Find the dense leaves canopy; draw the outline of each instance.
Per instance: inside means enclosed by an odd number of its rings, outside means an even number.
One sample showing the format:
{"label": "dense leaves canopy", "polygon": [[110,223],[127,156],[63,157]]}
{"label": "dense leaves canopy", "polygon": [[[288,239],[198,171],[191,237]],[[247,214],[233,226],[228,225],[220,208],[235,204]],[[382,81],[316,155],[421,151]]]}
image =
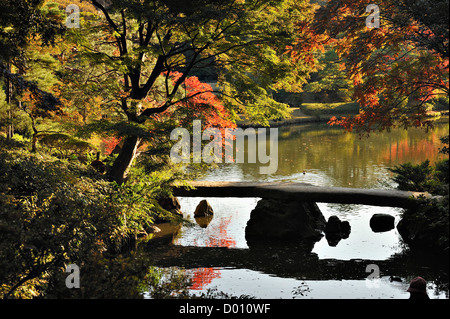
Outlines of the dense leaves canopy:
{"label": "dense leaves canopy", "polygon": [[426,101],[441,95],[448,96],[449,92],[448,75],[449,70],[448,37],[448,1],[384,1],[378,4],[380,12],[380,28],[370,28],[365,25],[369,14],[365,8],[373,2],[362,0],[360,1],[331,1],[319,10],[316,17],[316,31],[329,36],[343,62],[342,66],[353,81],[355,88],[354,96],[361,104],[360,114],[351,118],[334,119],[333,123],[342,125],[349,129],[369,132],[373,129],[386,129],[398,122],[405,126],[426,126],[431,124],[426,118]]}

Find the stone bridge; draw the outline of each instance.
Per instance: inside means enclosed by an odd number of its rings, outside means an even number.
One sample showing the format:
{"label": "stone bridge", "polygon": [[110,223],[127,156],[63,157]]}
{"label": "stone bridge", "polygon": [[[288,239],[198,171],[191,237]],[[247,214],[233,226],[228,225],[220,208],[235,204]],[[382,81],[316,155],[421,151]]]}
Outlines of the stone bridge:
{"label": "stone bridge", "polygon": [[428,193],[381,189],[365,189],[351,188],[314,186],[310,184],[286,182],[215,182],[198,181],[189,183],[195,188],[190,188],[183,186],[174,187],[173,192],[175,196],[188,197],[255,197],[285,201],[306,202],[336,203],[341,204],[358,204],[365,205],[410,208],[417,206],[417,198],[420,196],[431,197]]}
{"label": "stone bridge", "polygon": [[[321,187],[303,183],[281,182],[219,182],[197,181],[189,183],[193,187],[179,186],[173,188],[173,195],[184,197],[246,197],[261,198],[251,213],[245,230],[247,243],[283,239],[314,242],[320,239],[325,233],[330,242],[336,243],[341,238],[347,238],[351,228],[348,222],[341,222],[337,216],[332,216],[327,222],[316,203],[358,204],[363,205],[397,207],[408,209],[416,207],[420,196],[430,197],[430,194],[396,190],[347,188],[337,187]],[[377,221],[373,220],[375,215],[371,218],[371,227],[377,225],[377,231],[385,231],[394,228],[394,216],[382,214],[387,216],[376,216]],[[382,217],[386,221],[379,221]]]}

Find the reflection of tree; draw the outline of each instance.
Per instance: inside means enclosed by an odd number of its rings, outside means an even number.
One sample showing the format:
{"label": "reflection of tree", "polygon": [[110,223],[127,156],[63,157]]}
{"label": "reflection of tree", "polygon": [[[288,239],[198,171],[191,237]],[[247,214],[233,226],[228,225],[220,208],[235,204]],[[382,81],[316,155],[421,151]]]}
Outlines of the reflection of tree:
{"label": "reflection of tree", "polygon": [[407,137],[401,140],[397,140],[395,143],[391,143],[386,151],[382,152],[380,157],[385,161],[389,163],[403,163],[411,161],[411,162],[418,163],[428,159],[432,162],[434,162],[438,159],[439,155],[437,151],[440,144],[439,135],[433,132],[432,131],[426,139],[417,140]]}
{"label": "reflection of tree", "polygon": [[[209,236],[206,242],[206,247],[225,247],[229,248],[236,247],[236,241],[232,237],[228,235],[228,226],[231,221],[231,216],[225,219],[221,219],[217,226],[211,225],[211,228],[208,228],[209,232],[213,236]],[[193,271],[192,283],[191,290],[201,290],[207,285],[211,283],[214,278],[220,278],[221,273],[219,269],[212,267],[207,267],[205,268],[198,268]],[[194,240],[194,246],[198,246],[197,240]]]}
{"label": "reflection of tree", "polygon": [[192,284],[190,287],[191,290],[202,290],[204,286],[205,286],[211,283],[214,278],[220,278],[220,270],[216,268],[209,267],[207,268],[198,268],[193,271],[193,276],[191,280]]}
{"label": "reflection of tree", "polygon": [[310,292],[310,290],[306,282],[302,281],[300,285],[292,290],[293,298],[297,297],[302,296],[302,297],[308,295],[306,294]]}
{"label": "reflection of tree", "polygon": [[[278,158],[278,164],[277,177],[298,175],[301,183],[302,171],[310,172],[319,171],[333,180],[333,186],[352,187],[376,187],[380,178],[387,177],[389,173],[383,168],[410,161],[415,163],[428,159],[433,163],[438,157],[438,149],[442,146],[439,140],[440,137],[448,134],[448,124],[436,124],[435,128],[427,133],[423,130],[414,128],[406,130],[398,128],[390,132],[374,133],[368,138],[352,133],[345,133],[341,130],[324,126],[293,126],[279,129]],[[245,176],[249,179],[259,180],[264,177],[259,174],[259,163],[255,164],[239,164]]]}

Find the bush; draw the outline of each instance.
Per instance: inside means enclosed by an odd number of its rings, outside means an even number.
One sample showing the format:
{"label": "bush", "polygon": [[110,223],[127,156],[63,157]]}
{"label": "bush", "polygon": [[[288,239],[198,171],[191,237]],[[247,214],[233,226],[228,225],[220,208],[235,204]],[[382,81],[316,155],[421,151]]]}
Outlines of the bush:
{"label": "bush", "polygon": [[[390,169],[389,170],[397,175],[392,180],[398,184],[398,189],[403,190],[422,192],[428,192],[437,195],[448,195],[449,173],[449,159],[445,159],[435,163],[434,167],[430,165],[430,161],[427,160],[417,165],[410,163],[401,164]],[[448,135],[440,139],[444,145],[448,145],[449,142]],[[448,154],[448,147],[445,146],[439,151],[444,154]]]}
{"label": "bush", "polygon": [[433,192],[436,187],[438,182],[434,177],[434,171],[430,164],[429,160],[427,160],[422,163],[417,165],[413,165],[412,163],[401,164],[395,167],[396,168],[388,169],[392,172],[397,174],[392,180],[398,184],[398,189],[403,190],[415,191],[420,192]]}
{"label": "bush", "polygon": [[[92,298],[111,298],[118,297],[137,298],[142,297],[139,288],[150,280],[148,269],[150,264],[145,255],[137,255],[129,251],[123,256],[119,254],[124,243],[133,242],[139,232],[143,231],[161,209],[152,198],[154,194],[160,194],[164,189],[162,177],[152,176],[152,183],[133,183],[119,186],[106,180],[93,169],[76,162],[62,161],[57,158],[44,154],[33,154],[26,152],[18,142],[7,142],[0,137],[0,298],[59,298],[63,297]],[[80,266],[83,289],[67,289],[65,285],[65,267],[72,263]]]}
{"label": "bush", "polygon": [[[161,272],[151,266],[151,255],[140,248],[146,243],[143,237],[141,246],[137,246],[138,238],[158,216],[181,223],[183,218],[165,210],[158,204],[157,198],[171,195],[171,185],[186,176],[176,168],[165,166],[162,170],[148,171],[143,163],[131,169],[127,183],[119,185],[106,179],[92,168],[77,161],[62,160],[44,153],[30,153],[22,143],[12,140],[8,141],[0,136],[0,298],[143,298],[145,293],[153,297],[170,298],[175,297],[191,297],[188,290],[189,280],[182,272],[168,278],[161,278]],[[76,264],[80,269],[81,289],[68,289],[65,282],[68,275],[65,271],[68,264]],[[133,246],[128,250],[126,245]]]}
{"label": "bush", "polygon": [[440,96],[431,100],[430,103],[432,105],[432,109],[435,111],[449,111],[449,97],[447,96]]}
{"label": "bush", "polygon": [[42,155],[38,156],[26,153],[19,149],[14,151],[0,152],[0,297],[28,297],[40,295],[45,288],[47,279],[70,263],[83,264],[89,256],[104,251],[107,239],[120,238],[126,230],[123,226],[120,206],[110,202],[112,190],[108,182],[93,178],[95,172],[84,172],[77,166],[67,164],[48,156]]}
{"label": "bush", "polygon": [[304,114],[316,116],[323,115],[351,114],[359,114],[359,104],[356,102],[344,102],[342,103],[303,103],[301,106],[301,110]]}
{"label": "bush", "polygon": [[449,198],[447,194],[441,198],[426,199],[422,199],[416,210],[408,210],[403,213],[401,221],[398,223],[397,228],[404,241],[413,249],[425,250],[438,252],[440,254],[444,253],[448,255],[449,251]]}
{"label": "bush", "polygon": [[[448,255],[449,249],[449,158],[436,163],[433,168],[428,160],[418,165],[414,165],[410,163],[402,164],[390,170],[397,174],[393,179],[398,184],[398,189],[422,192],[428,192],[434,195],[440,195],[429,199],[424,198],[419,201],[417,208],[404,211],[401,220],[397,226],[398,230],[405,242],[409,244],[411,248],[416,248],[443,252]],[[448,136],[441,138],[441,141],[448,146]],[[443,147],[440,152],[448,155],[448,147]]]}
{"label": "bush", "polygon": [[40,143],[53,152],[59,157],[63,158],[67,158],[74,155],[81,156],[85,155],[90,152],[96,152],[99,150],[94,146],[87,142],[73,137],[67,134],[62,133],[58,133],[44,134],[41,133],[38,137]]}

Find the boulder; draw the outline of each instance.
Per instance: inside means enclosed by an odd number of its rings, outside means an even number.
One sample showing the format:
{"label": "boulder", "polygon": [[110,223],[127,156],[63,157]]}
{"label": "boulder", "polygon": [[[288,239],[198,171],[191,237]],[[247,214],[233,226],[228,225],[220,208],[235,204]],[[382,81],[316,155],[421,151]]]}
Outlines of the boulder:
{"label": "boulder", "polygon": [[336,216],[334,215],[329,217],[324,230],[327,241],[330,246],[336,246],[340,240],[348,238],[350,233],[351,229],[350,225],[348,221],[342,221]]}
{"label": "boulder", "polygon": [[388,231],[395,228],[394,227],[395,217],[389,214],[375,214],[371,217],[370,222],[370,226],[373,232],[383,232]]}
{"label": "boulder", "polygon": [[334,216],[330,216],[326,224],[324,231],[326,233],[340,233],[342,232],[341,223],[342,223],[338,216],[332,215]]}
{"label": "boulder", "polygon": [[158,200],[159,205],[166,210],[176,214],[180,214],[181,212],[181,206],[179,201],[177,197],[171,196],[173,197],[163,197]]}
{"label": "boulder", "polygon": [[195,220],[198,225],[202,228],[207,228],[211,221],[212,221],[213,217],[213,215],[208,215],[210,216],[199,217],[195,217]]}
{"label": "boulder", "polygon": [[343,236],[343,238],[348,238],[351,231],[351,227],[348,221],[342,221],[341,224],[341,228]]}
{"label": "boulder", "polygon": [[182,228],[182,224],[168,223],[159,223],[156,231],[148,234],[146,243],[150,246],[167,245],[172,244],[175,238],[177,238]]}
{"label": "boulder", "polygon": [[160,228],[153,225],[151,225],[146,228],[146,232],[149,234],[157,233],[161,232],[161,229]]}
{"label": "boulder", "polygon": [[325,227],[326,221],[316,203],[310,202],[300,202],[270,199],[262,199],[258,201],[256,208],[251,211],[250,219],[247,223],[245,231],[247,242],[260,242],[270,239],[318,241],[322,236],[322,231]]}
{"label": "boulder", "polygon": [[[181,210],[181,206],[179,201],[177,197],[171,196],[173,197],[163,197],[158,199],[158,204],[165,210],[173,214],[173,216],[182,218],[183,214]],[[158,224],[170,222],[175,219],[170,217],[163,214],[160,214],[155,218],[154,223]]]}
{"label": "boulder", "polygon": [[211,206],[207,200],[202,200],[198,205],[195,210],[194,215],[196,217],[203,217],[210,216],[214,214],[213,210]]}

